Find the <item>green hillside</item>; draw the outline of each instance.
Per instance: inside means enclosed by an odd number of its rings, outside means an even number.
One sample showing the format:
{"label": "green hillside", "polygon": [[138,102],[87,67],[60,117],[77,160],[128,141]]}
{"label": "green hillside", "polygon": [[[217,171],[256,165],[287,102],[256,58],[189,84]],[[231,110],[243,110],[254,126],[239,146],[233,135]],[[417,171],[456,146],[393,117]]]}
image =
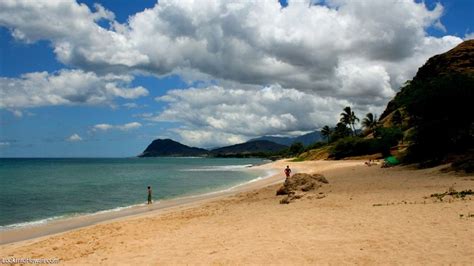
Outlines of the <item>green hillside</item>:
{"label": "green hillside", "polygon": [[[474,101],[474,39],[462,43],[448,52],[430,58],[418,71],[413,80],[407,81],[394,98],[388,104],[386,109],[378,120],[371,114],[360,120],[347,106],[341,116],[341,120],[335,128],[328,127],[322,130],[322,134],[326,136],[328,144],[319,149],[306,152],[300,156],[304,159],[322,158],[326,157],[337,159],[363,155],[379,154],[379,158],[394,155],[405,163],[417,163],[421,166],[433,166],[438,164],[452,162],[455,167],[471,173],[474,169],[473,154],[474,118],[472,108]],[[357,120],[363,122],[364,128],[360,133],[355,130],[354,125]]]}

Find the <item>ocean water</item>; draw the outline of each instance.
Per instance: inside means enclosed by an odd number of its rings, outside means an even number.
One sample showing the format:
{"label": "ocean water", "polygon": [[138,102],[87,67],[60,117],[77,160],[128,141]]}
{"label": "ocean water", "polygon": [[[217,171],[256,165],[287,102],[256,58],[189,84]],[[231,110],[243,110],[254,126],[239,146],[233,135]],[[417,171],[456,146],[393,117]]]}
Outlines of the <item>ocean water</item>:
{"label": "ocean water", "polygon": [[263,177],[266,173],[248,168],[249,166],[264,163],[262,159],[200,158],[91,158],[78,159],[62,158],[64,159],[0,159],[0,229],[5,229],[45,222],[52,219],[111,210],[117,210],[121,208],[145,203],[147,198],[147,185],[152,187],[154,201],[207,193],[222,190]]}

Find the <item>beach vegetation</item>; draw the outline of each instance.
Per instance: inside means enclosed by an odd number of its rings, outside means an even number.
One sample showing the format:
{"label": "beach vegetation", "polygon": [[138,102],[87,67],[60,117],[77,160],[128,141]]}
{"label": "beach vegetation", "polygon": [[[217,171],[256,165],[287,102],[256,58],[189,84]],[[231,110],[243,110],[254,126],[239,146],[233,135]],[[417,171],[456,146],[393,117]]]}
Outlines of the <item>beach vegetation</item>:
{"label": "beach vegetation", "polygon": [[400,140],[402,140],[404,135],[402,131],[399,127],[379,127],[375,129],[374,133],[374,137],[377,143],[377,152],[381,152],[383,156],[389,156],[390,154],[390,150],[392,147],[397,145]]}
{"label": "beach vegetation", "polygon": [[[428,82],[412,82],[409,84],[411,93],[400,100],[406,102],[406,107],[414,129],[412,140],[413,144],[409,147],[407,159],[411,162],[420,162],[427,166],[441,163],[450,154],[457,154],[468,153],[473,149],[474,123],[474,117],[468,114],[472,114],[472,101],[474,98],[474,75],[462,75],[456,74],[435,78]],[[463,164],[468,166],[470,164],[465,162]]]}
{"label": "beach vegetation", "polygon": [[325,139],[326,137],[327,143],[329,143],[331,134],[332,134],[332,132],[331,128],[327,125],[325,125],[321,130],[321,134]]}
{"label": "beach vegetation", "polygon": [[344,138],[351,135],[352,132],[350,128],[345,124],[341,122],[339,122],[333,130],[331,136],[330,134],[330,138],[331,142],[334,142],[342,138]]}
{"label": "beach vegetation", "polygon": [[346,137],[339,140],[335,142],[330,151],[330,157],[336,159],[341,159],[346,157],[363,155],[367,154],[371,154],[374,149],[374,140],[367,140],[359,137],[349,136],[351,137]]}
{"label": "beach vegetation", "polygon": [[295,142],[290,146],[288,151],[291,157],[292,156],[296,156],[303,152],[304,150],[304,145],[300,142]]}
{"label": "beach vegetation", "polygon": [[293,159],[292,158],[291,162],[301,162],[306,160],[302,157],[297,157]]}
{"label": "beach vegetation", "polygon": [[330,157],[336,159],[341,159],[347,157],[373,154],[380,153],[384,156],[389,156],[391,148],[396,145],[403,136],[402,130],[396,127],[388,128],[383,128],[381,127],[376,129],[374,133],[374,138],[370,138],[370,139],[357,136],[351,136],[340,139],[334,143],[331,149],[330,153]]}
{"label": "beach vegetation", "polygon": [[377,116],[372,113],[367,113],[365,118],[362,121],[362,125],[365,129],[370,130],[372,130],[376,128],[378,124],[377,121]]}
{"label": "beach vegetation", "polygon": [[353,137],[354,136],[356,135],[355,123],[359,121],[359,118],[355,115],[354,111],[352,111],[351,107],[348,106],[344,108],[342,113],[340,115],[340,122],[347,126],[351,129]]}
{"label": "beach vegetation", "polygon": [[432,197],[436,198],[441,201],[443,201],[443,198],[447,196],[451,196],[453,198],[459,198],[463,199],[467,196],[474,195],[474,193],[471,189],[467,190],[457,191],[455,189],[451,188],[446,191],[447,192],[441,193],[435,193],[430,195],[430,197]]}

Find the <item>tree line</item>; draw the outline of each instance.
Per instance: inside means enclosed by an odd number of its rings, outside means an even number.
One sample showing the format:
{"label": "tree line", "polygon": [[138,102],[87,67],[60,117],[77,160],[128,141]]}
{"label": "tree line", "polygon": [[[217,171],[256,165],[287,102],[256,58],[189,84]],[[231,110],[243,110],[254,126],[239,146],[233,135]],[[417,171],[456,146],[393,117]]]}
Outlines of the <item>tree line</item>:
{"label": "tree line", "polygon": [[[332,128],[326,124],[321,130],[321,134],[326,140],[326,145],[331,145],[330,152],[330,158],[338,159],[350,156],[354,156],[378,153],[382,153],[383,156],[389,156],[391,147],[397,145],[403,136],[403,132],[401,128],[402,124],[402,114],[397,110],[392,114],[391,127],[383,127],[375,114],[369,112],[361,121],[362,129],[357,130],[355,125],[360,120],[350,106],[346,106],[340,114],[340,119],[336,126]],[[371,134],[372,138],[364,138]]]}

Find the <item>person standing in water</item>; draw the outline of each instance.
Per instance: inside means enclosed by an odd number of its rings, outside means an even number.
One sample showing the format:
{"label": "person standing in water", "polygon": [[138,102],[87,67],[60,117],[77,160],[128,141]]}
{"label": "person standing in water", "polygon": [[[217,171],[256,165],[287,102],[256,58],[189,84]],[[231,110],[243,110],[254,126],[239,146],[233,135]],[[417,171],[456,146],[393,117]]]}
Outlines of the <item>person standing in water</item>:
{"label": "person standing in water", "polygon": [[291,170],[288,165],[284,171],[287,179],[288,177],[289,179],[291,172]]}
{"label": "person standing in water", "polygon": [[151,186],[148,186],[148,204],[151,204],[152,202],[152,191]]}

